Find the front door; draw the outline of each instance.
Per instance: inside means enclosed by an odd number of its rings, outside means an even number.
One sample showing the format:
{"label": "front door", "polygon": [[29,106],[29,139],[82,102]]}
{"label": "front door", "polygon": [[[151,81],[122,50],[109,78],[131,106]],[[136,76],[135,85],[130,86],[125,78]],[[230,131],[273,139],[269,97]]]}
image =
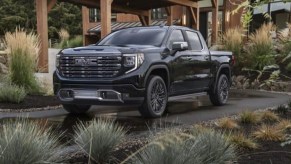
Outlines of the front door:
{"label": "front door", "polygon": [[[191,69],[192,65],[192,57],[191,52],[190,50],[186,50],[184,51],[178,51],[174,54],[171,56],[172,60],[171,66],[172,70],[171,69],[172,78],[171,95],[176,95],[190,93],[196,88],[193,84],[193,78],[192,76],[193,74]],[[170,50],[172,49],[171,45],[175,42],[186,42],[186,40],[182,31],[180,30],[173,30],[168,40],[168,46]]]}

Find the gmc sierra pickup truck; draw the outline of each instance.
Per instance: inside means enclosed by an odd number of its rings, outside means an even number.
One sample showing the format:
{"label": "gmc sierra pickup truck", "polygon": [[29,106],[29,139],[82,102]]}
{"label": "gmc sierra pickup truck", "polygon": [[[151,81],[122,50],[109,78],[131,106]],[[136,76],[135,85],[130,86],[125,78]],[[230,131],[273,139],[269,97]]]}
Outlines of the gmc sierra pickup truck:
{"label": "gmc sierra pickup truck", "polygon": [[54,74],[54,91],[67,111],[75,114],[87,112],[92,105],[136,105],[143,117],[161,117],[166,110],[169,97],[204,92],[208,92],[211,102],[215,105],[223,105],[227,102],[231,83],[231,72],[234,59],[231,52],[215,51],[209,51],[203,38],[200,32],[194,30],[186,27],[174,26],[153,26],[149,27],[139,27],[123,29],[113,32],[96,44],[84,47],[71,48],[60,51],[57,55],[56,64],[57,69]]}

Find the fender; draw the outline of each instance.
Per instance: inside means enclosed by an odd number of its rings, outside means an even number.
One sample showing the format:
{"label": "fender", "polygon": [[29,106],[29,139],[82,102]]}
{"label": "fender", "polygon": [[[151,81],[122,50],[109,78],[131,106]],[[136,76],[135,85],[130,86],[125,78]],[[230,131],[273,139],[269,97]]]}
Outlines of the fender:
{"label": "fender", "polygon": [[229,81],[230,79],[230,83],[231,85],[231,70],[229,64],[221,64],[216,74],[214,82],[212,85],[213,87],[213,92],[217,91],[216,90],[217,85],[216,87],[216,85],[218,81],[218,79],[222,69],[227,68],[229,71],[229,75],[228,76],[230,77]]}
{"label": "fender", "polygon": [[163,64],[156,64],[158,65],[154,65],[149,68],[146,74],[145,79],[143,86],[143,87],[147,87],[145,86],[146,84],[146,82],[148,79],[153,70],[158,69],[162,69],[166,70],[167,74],[166,77],[167,75],[167,82],[168,80],[167,85],[169,89],[170,85],[170,78],[169,74],[170,76],[169,70],[167,66]]}

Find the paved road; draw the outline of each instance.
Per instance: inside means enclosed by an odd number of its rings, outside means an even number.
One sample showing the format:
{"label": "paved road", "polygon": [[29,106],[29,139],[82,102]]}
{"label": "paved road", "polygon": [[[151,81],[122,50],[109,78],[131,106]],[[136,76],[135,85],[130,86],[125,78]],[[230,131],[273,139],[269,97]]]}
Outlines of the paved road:
{"label": "paved road", "polygon": [[232,90],[231,94],[230,99],[227,105],[218,107],[213,107],[209,101],[207,96],[201,96],[177,100],[171,101],[169,107],[169,113],[165,116],[163,118],[147,120],[143,119],[136,110],[138,109],[131,107],[93,107],[88,115],[82,116],[76,116],[68,115],[68,113],[61,109],[59,110],[53,110],[43,111],[24,113],[0,113],[0,119],[5,120],[5,118],[27,117],[31,118],[40,119],[46,119],[51,122],[60,123],[66,121],[72,122],[78,120],[90,120],[96,117],[111,117],[116,119],[123,123],[140,125],[141,124],[152,124],[156,122],[174,122],[180,124],[193,124],[201,121],[205,121],[239,113],[246,110],[253,110],[277,106],[286,103],[291,100],[291,96],[287,94],[264,92],[266,91],[258,91],[246,90],[240,91],[236,90]]}

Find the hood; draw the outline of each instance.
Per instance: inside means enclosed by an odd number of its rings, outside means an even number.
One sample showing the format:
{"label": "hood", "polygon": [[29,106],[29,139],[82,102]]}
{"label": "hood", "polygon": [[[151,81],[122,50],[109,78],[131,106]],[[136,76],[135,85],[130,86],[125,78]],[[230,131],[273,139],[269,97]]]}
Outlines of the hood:
{"label": "hood", "polygon": [[116,46],[101,46],[91,45],[89,46],[65,49],[61,51],[61,54],[68,55],[89,55],[87,56],[94,55],[103,55],[105,56],[109,54],[112,55],[121,56],[121,54],[141,53],[156,52],[162,52],[163,48],[153,46],[133,45],[127,45],[122,47]]}

